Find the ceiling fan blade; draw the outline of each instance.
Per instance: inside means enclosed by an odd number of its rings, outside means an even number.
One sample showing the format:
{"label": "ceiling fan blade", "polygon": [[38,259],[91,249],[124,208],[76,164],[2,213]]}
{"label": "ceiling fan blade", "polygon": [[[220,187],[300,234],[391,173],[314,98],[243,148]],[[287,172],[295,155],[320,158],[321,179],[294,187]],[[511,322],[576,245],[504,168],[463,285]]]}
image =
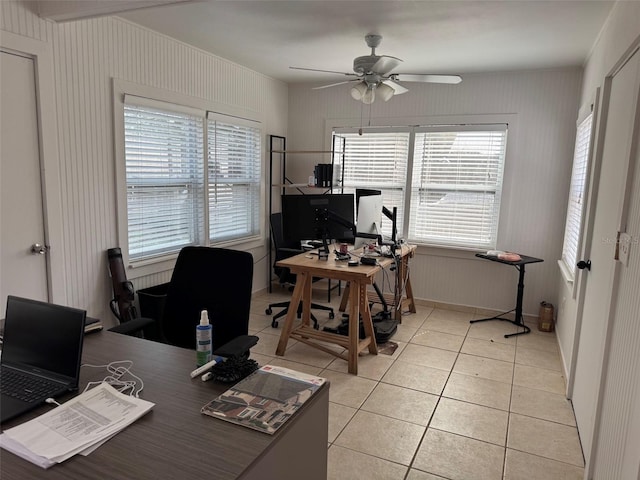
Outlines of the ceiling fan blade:
{"label": "ceiling fan blade", "polygon": [[330,73],[343,75],[357,77],[358,75],[354,73],[341,72],[335,71],[317,69],[301,67],[296,67],[290,66],[289,68],[291,69],[309,71],[317,72]]}
{"label": "ceiling fan blade", "polygon": [[390,79],[388,79],[381,82],[389,86],[394,89],[394,95],[397,95],[408,92],[408,89]]}
{"label": "ceiling fan blade", "polygon": [[316,87],[311,88],[315,90],[323,89],[354,82],[360,81],[360,79],[351,79],[353,80],[348,80],[330,84]]}
{"label": "ceiling fan blade", "polygon": [[402,60],[398,58],[390,56],[380,56],[376,63],[371,67],[371,71],[377,74],[382,75],[386,75],[400,64]]}
{"label": "ceiling fan blade", "polygon": [[392,79],[397,81],[418,82],[436,83],[451,84],[459,84],[462,80],[461,76],[457,75],[448,75],[426,74],[404,74],[398,73],[391,76]]}

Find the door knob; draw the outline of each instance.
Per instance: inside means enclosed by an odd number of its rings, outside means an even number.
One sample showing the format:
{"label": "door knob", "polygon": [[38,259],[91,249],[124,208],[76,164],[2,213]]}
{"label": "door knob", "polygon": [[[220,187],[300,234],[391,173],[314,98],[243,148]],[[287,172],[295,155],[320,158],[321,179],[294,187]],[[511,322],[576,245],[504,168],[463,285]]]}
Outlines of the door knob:
{"label": "door knob", "polygon": [[31,246],[31,253],[43,255],[47,253],[50,247],[36,243]]}
{"label": "door knob", "polygon": [[591,267],[591,261],[589,260],[583,261],[585,260],[582,260],[577,263],[577,267],[582,270],[586,268],[586,269],[590,271]]}

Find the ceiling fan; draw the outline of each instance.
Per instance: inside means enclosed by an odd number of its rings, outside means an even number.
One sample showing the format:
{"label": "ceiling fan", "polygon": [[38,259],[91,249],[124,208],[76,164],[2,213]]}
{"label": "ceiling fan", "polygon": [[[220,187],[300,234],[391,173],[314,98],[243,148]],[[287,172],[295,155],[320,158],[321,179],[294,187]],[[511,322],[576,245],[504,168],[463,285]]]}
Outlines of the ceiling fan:
{"label": "ceiling fan", "polygon": [[353,66],[354,73],[350,73],[299,67],[290,67],[291,69],[331,73],[345,75],[353,78],[348,80],[321,86],[313,89],[323,89],[349,83],[355,83],[351,90],[352,97],[366,104],[372,104],[376,97],[387,101],[394,95],[402,94],[408,91],[400,82],[420,82],[454,84],[460,83],[463,79],[458,75],[409,74],[401,73],[390,73],[403,61],[398,58],[385,55],[376,55],[375,51],[382,39],[381,35],[369,34],[365,36],[366,43],[371,49],[371,54],[354,58]]}

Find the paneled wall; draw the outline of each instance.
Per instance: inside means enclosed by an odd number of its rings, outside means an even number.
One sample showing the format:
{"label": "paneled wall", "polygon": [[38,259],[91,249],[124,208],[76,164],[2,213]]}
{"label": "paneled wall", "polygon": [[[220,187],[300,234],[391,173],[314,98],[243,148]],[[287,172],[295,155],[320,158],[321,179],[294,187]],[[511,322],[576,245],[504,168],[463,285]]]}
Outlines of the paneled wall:
{"label": "paneled wall", "polygon": [[[517,133],[510,131],[508,141],[515,150],[506,160],[498,248],[543,258],[545,263],[531,265],[526,269],[524,313],[537,315],[540,301],[556,302],[557,261],[561,253],[582,72],[580,68],[569,69],[464,75],[462,84],[456,85],[410,84],[409,91],[386,102],[376,101],[371,108],[351,99],[347,86],[312,91],[307,84],[292,85],[289,89],[289,149],[319,149],[328,147],[332,122],[349,120],[352,125],[384,124],[395,125],[428,123],[438,116],[465,115],[513,114],[517,125]],[[420,299],[501,310],[507,310],[515,306],[517,272],[514,268],[478,259],[470,252],[420,247],[411,265],[411,277],[415,296]],[[291,170],[294,181],[305,181],[318,160],[292,156]]]}
{"label": "paneled wall", "polygon": [[[90,315],[111,320],[107,305],[111,295],[111,283],[107,271],[106,249],[117,246],[115,168],[113,117],[112,79],[116,78],[256,112],[265,122],[265,133],[285,134],[287,124],[287,85],[246,68],[115,17],[106,17],[58,24],[40,19],[35,13],[35,2],[1,1],[0,6],[0,30],[46,42],[52,46],[56,103],[61,192],[61,199],[49,198],[50,202],[60,201],[63,217],[63,243],[51,247],[64,249],[67,304],[87,309]],[[262,247],[252,251],[255,261],[254,290],[266,287],[266,249]],[[140,288],[169,280],[170,271],[135,280],[136,287]]]}

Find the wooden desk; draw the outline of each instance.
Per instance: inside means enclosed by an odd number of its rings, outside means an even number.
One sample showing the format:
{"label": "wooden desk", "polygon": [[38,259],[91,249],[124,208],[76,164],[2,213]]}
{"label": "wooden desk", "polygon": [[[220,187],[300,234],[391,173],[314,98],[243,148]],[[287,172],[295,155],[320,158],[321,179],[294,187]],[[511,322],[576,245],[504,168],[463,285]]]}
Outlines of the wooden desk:
{"label": "wooden desk", "polygon": [[[376,274],[383,268],[393,263],[393,258],[379,257],[377,266],[360,265],[348,268],[346,261],[335,261],[335,255],[331,253],[328,260],[319,260],[317,256],[304,253],[278,262],[277,265],[288,268],[297,276],[296,283],[291,299],[292,305],[298,305],[301,300],[303,304],[302,319],[299,325],[294,328],[296,309],[292,307],[287,313],[275,355],[284,356],[289,337],[348,361],[348,373],[357,374],[357,360],[359,352],[367,348],[371,354],[377,354],[377,346],[375,340],[367,296],[367,286],[373,284]],[[345,336],[313,329],[310,324],[310,312],[313,276],[346,281],[350,286],[348,295],[349,309],[349,334]],[[336,344],[346,349],[346,353],[340,353],[323,345],[317,341]],[[403,246],[401,254],[403,258],[415,250],[415,246]],[[359,339],[359,317],[362,316],[365,338]],[[329,249],[333,253],[333,247]]]}
{"label": "wooden desk", "polygon": [[[150,412],[118,434],[87,457],[78,455],[46,471],[0,448],[0,476],[3,480],[24,479],[179,479],[183,478],[232,479],[292,479],[309,478],[327,480],[328,406],[328,384],[323,385],[282,428],[270,435],[209,417],[200,413],[201,407],[227,389],[226,385],[190,379],[189,373],[195,366],[195,352],[184,349],[105,331],[85,336],[83,362],[99,365],[126,359],[134,361],[132,371],[144,380],[144,389],[140,396],[156,404]],[[104,371],[97,368],[81,367],[81,389],[91,380],[104,378]],[[4,424],[2,428],[8,428],[45,412],[52,407],[44,406],[32,414]]]}

